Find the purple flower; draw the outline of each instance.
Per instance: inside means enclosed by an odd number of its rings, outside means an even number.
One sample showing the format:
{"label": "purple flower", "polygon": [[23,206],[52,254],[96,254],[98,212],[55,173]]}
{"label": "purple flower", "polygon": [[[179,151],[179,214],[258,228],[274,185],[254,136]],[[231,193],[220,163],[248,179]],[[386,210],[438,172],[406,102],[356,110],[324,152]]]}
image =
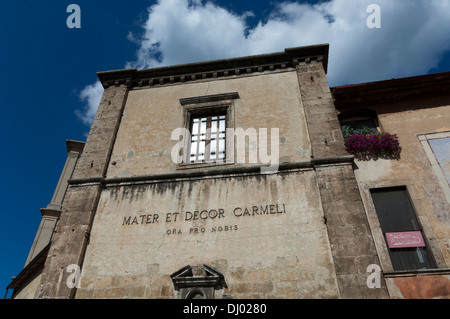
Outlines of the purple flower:
{"label": "purple flower", "polygon": [[363,158],[379,157],[379,156],[387,158],[393,158],[399,155],[401,148],[396,134],[390,134],[386,132],[377,132],[368,134],[360,133],[350,136],[345,139],[345,148],[347,152],[356,156],[356,157]]}

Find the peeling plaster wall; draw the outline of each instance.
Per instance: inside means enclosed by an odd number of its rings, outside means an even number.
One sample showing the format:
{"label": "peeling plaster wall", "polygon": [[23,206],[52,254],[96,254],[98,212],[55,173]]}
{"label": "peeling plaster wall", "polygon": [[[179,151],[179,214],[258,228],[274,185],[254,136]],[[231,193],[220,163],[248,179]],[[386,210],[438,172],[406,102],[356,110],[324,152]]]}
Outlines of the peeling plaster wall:
{"label": "peeling plaster wall", "polygon": [[450,299],[450,275],[422,275],[420,276],[401,277],[393,278],[387,278],[386,280],[392,298],[397,299]]}

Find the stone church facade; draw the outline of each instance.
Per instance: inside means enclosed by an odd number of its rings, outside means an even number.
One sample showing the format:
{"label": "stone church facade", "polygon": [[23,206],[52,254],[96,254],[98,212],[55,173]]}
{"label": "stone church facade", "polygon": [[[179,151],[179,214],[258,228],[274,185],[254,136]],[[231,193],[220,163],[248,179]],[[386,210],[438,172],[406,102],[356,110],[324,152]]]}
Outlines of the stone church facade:
{"label": "stone church facade", "polygon": [[[450,297],[450,233],[448,152],[443,151],[450,135],[450,115],[449,74],[352,86],[330,88],[326,77],[329,48],[327,44],[287,49],[277,53],[141,70],[129,69],[97,73],[105,90],[86,143],[68,141],[68,160],[54,196],[61,202],[43,209],[43,221],[52,220],[40,226],[34,246],[40,245],[23,270],[8,287],[16,298],[395,298]],[[402,149],[399,158],[362,159],[346,150],[342,127],[371,122],[375,131],[387,130],[398,135]],[[394,196],[401,196],[405,216],[385,221],[385,208],[399,199]],[[407,214],[414,217],[414,229],[403,228]],[[422,240],[420,244],[411,244],[409,237]],[[79,146],[74,152],[69,145]]]}

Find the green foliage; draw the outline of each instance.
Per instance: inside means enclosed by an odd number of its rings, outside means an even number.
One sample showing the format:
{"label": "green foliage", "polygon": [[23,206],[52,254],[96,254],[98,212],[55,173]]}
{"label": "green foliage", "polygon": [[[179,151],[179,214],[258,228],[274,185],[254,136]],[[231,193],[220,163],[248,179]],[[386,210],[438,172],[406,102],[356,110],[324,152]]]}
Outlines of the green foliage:
{"label": "green foliage", "polygon": [[359,129],[354,129],[350,126],[348,125],[344,125],[343,127],[342,125],[342,130],[344,138],[345,139],[351,136],[358,134],[370,134],[375,132],[374,129],[372,129],[366,126],[364,126]]}

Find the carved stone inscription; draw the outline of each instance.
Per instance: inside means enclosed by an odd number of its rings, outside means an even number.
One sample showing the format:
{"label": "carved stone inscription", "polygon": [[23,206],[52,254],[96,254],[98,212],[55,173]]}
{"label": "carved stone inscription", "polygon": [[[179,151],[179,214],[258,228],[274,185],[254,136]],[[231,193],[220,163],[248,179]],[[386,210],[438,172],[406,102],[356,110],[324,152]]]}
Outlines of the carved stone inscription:
{"label": "carved stone inscription", "polygon": [[[209,231],[211,232],[236,231],[240,228],[234,223],[241,218],[263,216],[276,216],[287,213],[285,204],[267,204],[263,205],[257,205],[246,207],[236,207],[228,211],[222,208],[205,209],[181,212],[163,213],[148,213],[140,212],[139,214],[126,216],[123,218],[122,225],[127,227],[132,226],[160,224],[166,224],[166,235],[176,235],[185,233],[194,234],[200,234]],[[199,226],[193,222],[203,220],[217,220],[222,222],[221,225],[214,225],[207,229],[205,226]],[[191,224],[186,225],[187,222]]]}

